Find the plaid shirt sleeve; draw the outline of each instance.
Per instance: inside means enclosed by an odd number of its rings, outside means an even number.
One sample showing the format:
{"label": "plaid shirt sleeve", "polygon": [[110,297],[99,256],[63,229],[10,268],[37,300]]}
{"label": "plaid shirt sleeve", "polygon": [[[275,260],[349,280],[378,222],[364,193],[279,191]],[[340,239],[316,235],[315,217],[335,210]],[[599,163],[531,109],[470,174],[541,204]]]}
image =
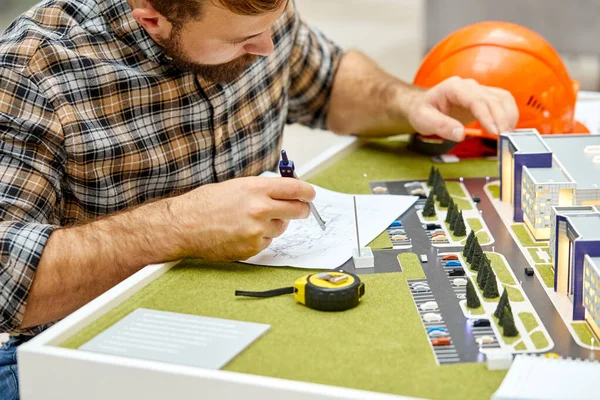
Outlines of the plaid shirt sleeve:
{"label": "plaid shirt sleeve", "polygon": [[297,15],[295,41],[291,56],[291,83],[289,93],[288,124],[297,123],[313,128],[326,129],[326,119],[330,96],[335,74],[343,55],[342,49],[316,29],[303,22]]}
{"label": "plaid shirt sleeve", "polygon": [[[46,242],[56,225],[55,206],[59,200],[62,161],[59,150],[62,142],[60,123],[48,102],[37,87],[28,78],[13,70],[0,67],[0,266],[0,332],[18,333],[23,316],[29,291]],[[37,333],[34,329],[21,333]]]}

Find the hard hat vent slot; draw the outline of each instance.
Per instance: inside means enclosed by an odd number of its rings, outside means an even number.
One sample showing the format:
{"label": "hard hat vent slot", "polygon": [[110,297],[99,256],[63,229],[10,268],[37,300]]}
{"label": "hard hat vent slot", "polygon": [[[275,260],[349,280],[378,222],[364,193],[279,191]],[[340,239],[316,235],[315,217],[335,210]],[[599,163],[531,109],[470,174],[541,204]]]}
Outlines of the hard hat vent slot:
{"label": "hard hat vent slot", "polygon": [[542,102],[537,99],[534,95],[531,95],[528,100],[527,105],[527,106],[532,108],[536,110],[541,112],[545,111],[545,108]]}

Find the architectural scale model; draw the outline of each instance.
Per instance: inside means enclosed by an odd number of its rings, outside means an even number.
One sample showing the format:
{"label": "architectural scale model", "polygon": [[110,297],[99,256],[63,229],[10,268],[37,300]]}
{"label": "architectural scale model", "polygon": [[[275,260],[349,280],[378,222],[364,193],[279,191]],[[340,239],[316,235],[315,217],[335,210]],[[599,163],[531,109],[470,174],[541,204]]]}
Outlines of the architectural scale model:
{"label": "architectural scale model", "polygon": [[[557,135],[542,137],[534,130],[524,130],[500,136],[499,144],[499,182],[489,178],[444,179],[433,165],[428,181],[371,181],[371,191],[376,194],[416,195],[420,198],[412,208],[396,220],[387,230],[394,248],[374,251],[375,264],[371,272],[360,269],[357,273],[385,272],[412,270],[415,265],[422,274],[407,275],[407,285],[436,359],[440,365],[465,362],[487,362],[490,368],[508,367],[507,354],[542,353],[552,357],[594,359],[600,333],[600,209],[600,162],[600,136]],[[343,268],[353,271],[351,259]]]}

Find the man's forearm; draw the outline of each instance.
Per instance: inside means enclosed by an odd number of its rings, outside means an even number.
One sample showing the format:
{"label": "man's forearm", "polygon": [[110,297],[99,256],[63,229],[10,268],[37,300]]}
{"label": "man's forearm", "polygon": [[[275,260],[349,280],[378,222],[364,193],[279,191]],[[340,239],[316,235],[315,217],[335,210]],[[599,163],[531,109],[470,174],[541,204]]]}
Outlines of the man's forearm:
{"label": "man's forearm", "polygon": [[40,259],[27,301],[26,310],[21,328],[27,328],[55,321],[64,317],[128,277],[146,265],[178,258],[176,250],[175,239],[169,219],[168,200],[163,200],[145,205],[138,208],[83,225],[56,230],[49,238]]}
{"label": "man's forearm", "polygon": [[408,108],[414,96],[422,90],[406,83],[380,69],[371,59],[359,52],[351,51],[344,55],[335,77],[328,114],[328,129],[338,134],[353,134],[372,137],[412,132],[412,128],[406,118]]}

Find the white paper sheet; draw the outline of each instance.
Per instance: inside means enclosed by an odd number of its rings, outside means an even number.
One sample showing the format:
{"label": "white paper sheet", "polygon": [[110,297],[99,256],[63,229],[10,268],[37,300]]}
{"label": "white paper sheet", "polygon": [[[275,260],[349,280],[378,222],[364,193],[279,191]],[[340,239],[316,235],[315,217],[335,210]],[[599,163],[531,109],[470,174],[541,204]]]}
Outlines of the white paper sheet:
{"label": "white paper sheet", "polygon": [[[288,266],[300,268],[325,269],[336,269],[352,257],[352,250],[357,247],[354,217],[353,196],[328,190],[314,185],[317,194],[314,204],[322,218],[326,221],[326,230],[322,231],[312,214],[307,220],[292,220],[287,230],[281,237],[274,239],[271,245],[261,253],[245,261],[247,263],[269,266]],[[374,239],[390,225],[393,221],[405,212],[416,202],[417,196],[379,195],[357,195],[358,220],[361,246],[365,246]]]}

